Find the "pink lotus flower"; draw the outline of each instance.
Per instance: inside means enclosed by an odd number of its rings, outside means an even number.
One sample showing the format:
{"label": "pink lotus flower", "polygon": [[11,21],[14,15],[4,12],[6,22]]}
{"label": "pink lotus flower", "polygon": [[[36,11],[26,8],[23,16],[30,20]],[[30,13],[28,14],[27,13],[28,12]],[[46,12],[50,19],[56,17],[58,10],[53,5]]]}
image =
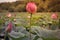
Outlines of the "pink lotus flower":
{"label": "pink lotus flower", "polygon": [[7,32],[11,32],[12,28],[12,23],[10,22],[7,27],[6,30]]}
{"label": "pink lotus flower", "polygon": [[37,11],[37,7],[35,3],[33,2],[29,2],[26,6],[26,10],[30,13],[35,13]]}
{"label": "pink lotus flower", "polygon": [[54,12],[51,16],[52,19],[57,19],[58,17],[59,16],[55,13]]}
{"label": "pink lotus flower", "polygon": [[31,18],[29,15],[28,18]]}
{"label": "pink lotus flower", "polygon": [[7,17],[11,17],[12,16],[10,12],[9,14],[8,12]]}
{"label": "pink lotus flower", "polygon": [[14,22],[16,22],[16,19],[14,19]]}

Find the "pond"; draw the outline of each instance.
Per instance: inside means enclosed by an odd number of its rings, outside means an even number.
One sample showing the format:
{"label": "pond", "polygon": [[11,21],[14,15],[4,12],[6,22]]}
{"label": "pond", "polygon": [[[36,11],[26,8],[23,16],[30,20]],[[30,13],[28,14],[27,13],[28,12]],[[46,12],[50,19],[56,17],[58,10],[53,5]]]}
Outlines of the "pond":
{"label": "pond", "polygon": [[[25,12],[20,12],[22,13],[11,13],[12,16],[11,17],[7,17],[6,14],[8,13],[0,13],[1,18],[0,19],[0,27],[1,25],[0,30],[1,31],[0,34],[4,33],[6,29],[8,26],[9,22],[11,22],[10,26],[11,24],[12,26],[12,28],[11,32],[8,33],[8,36],[10,40],[60,40],[60,33],[59,29],[60,31],[59,27],[59,23],[60,15],[59,17],[60,13],[56,13],[58,14],[58,18],[56,19],[52,19],[51,17],[52,13],[47,13],[49,12],[45,13],[39,13],[33,14],[31,20],[30,19],[30,14],[29,14]],[[2,22],[2,20],[3,20],[3,21]],[[31,24],[30,25],[30,23],[31,23]]]}

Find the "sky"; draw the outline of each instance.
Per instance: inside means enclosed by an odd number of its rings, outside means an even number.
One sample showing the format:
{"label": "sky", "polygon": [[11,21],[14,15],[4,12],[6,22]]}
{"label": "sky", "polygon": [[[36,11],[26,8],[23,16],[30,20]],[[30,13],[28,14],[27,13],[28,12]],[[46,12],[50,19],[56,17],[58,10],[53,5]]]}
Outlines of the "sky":
{"label": "sky", "polygon": [[13,2],[17,0],[0,0],[0,3],[5,2]]}

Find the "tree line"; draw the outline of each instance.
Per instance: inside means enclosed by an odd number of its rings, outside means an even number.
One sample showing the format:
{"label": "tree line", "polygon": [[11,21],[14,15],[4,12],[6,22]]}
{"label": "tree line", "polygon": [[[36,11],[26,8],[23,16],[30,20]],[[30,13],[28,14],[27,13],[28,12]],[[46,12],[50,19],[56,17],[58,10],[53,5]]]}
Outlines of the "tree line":
{"label": "tree line", "polygon": [[0,3],[0,12],[8,11],[11,12],[26,12],[26,9],[25,8],[27,3],[31,1],[36,3],[37,7],[38,10],[36,11],[41,12],[60,12],[60,0],[24,0],[26,1],[21,1],[11,2],[5,3],[7,2],[3,3]]}

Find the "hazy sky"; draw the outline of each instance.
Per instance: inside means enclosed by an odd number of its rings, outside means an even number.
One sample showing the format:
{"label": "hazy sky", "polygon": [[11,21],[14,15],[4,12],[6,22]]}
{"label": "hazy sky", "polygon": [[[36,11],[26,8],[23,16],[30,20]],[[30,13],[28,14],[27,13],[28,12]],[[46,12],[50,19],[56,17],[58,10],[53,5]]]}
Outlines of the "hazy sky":
{"label": "hazy sky", "polygon": [[2,2],[12,2],[17,0],[0,0],[0,4]]}

